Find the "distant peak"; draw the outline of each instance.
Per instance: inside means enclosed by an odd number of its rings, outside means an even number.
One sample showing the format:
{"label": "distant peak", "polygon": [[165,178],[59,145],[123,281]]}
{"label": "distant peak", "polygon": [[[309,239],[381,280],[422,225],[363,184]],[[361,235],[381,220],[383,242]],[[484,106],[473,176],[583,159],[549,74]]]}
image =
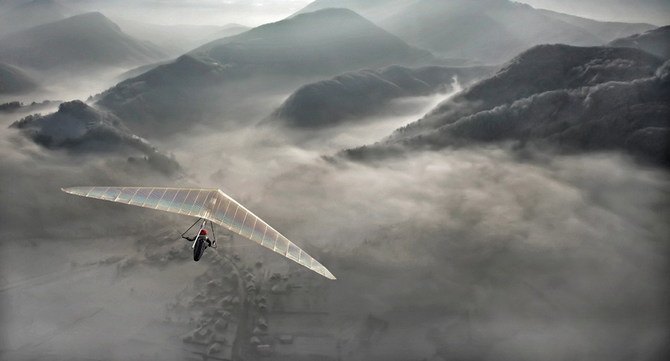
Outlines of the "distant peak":
{"label": "distant peak", "polygon": [[90,108],[90,107],[80,100],[73,100],[75,101],[65,102],[60,104],[59,106],[58,113],[63,113],[74,114],[83,112]]}
{"label": "distant peak", "polygon": [[355,12],[355,11],[345,8],[330,7],[325,9],[317,10],[312,12],[299,14],[295,16],[295,18],[302,17],[330,16],[336,15],[341,16],[346,16],[363,17]]}
{"label": "distant peak", "polygon": [[325,24],[336,25],[340,25],[345,26],[341,23],[347,22],[348,26],[355,24],[363,25],[364,24],[370,25],[377,27],[365,17],[352,10],[345,8],[326,8],[311,12],[301,13],[274,24],[312,24],[316,26],[329,26]]}
{"label": "distant peak", "polygon": [[310,12],[300,13],[281,21],[312,21],[316,19],[326,19],[330,20],[335,19],[361,19],[366,20],[363,16],[350,9],[344,8],[330,7]]}
{"label": "distant peak", "polygon": [[97,12],[91,12],[75,15],[61,21],[67,23],[71,23],[86,24],[87,26],[100,27],[109,27],[114,29],[118,31],[122,31],[118,25],[101,13],[96,11]]}
{"label": "distant peak", "polygon": [[103,19],[110,20],[101,13],[96,11],[95,12],[91,12],[75,15],[70,18],[71,19]]}

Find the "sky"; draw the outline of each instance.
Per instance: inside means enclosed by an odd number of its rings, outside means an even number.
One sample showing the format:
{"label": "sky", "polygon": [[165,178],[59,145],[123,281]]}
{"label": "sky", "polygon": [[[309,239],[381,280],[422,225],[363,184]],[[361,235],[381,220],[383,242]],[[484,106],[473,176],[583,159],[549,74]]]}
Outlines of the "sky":
{"label": "sky", "polygon": [[[240,23],[247,26],[257,26],[269,22],[277,21],[290,15],[312,2],[312,0],[141,0],[137,1],[119,0],[63,0],[64,5],[68,3],[86,8],[105,12],[112,16],[117,12],[129,16],[128,9],[134,9],[134,20],[146,20],[148,16],[156,23],[175,24],[183,23],[190,24],[223,25],[230,23]],[[612,0],[608,1],[598,0],[523,0],[516,2],[526,3],[537,8],[542,8],[595,19],[628,22],[645,22],[660,26],[670,24],[670,0]]]}
{"label": "sky", "polygon": [[[150,17],[152,23],[170,24],[224,25],[234,23],[249,26],[258,26],[270,22],[278,21],[294,13],[312,1],[306,0],[206,0],[145,0],[137,1],[115,0],[66,0],[66,2],[88,9],[100,11],[112,16],[119,14],[132,20],[143,21]],[[135,9],[130,13],[128,9]]]}

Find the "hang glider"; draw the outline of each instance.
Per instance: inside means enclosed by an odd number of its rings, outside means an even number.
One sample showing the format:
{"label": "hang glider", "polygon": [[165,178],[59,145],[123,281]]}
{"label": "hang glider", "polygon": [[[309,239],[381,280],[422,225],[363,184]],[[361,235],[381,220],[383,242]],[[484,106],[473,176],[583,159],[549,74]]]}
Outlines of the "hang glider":
{"label": "hang glider", "polygon": [[179,188],[147,187],[73,187],[61,189],[66,193],[154,209],[197,217],[208,220],[257,243],[329,279],[336,279],[333,274],[316,260],[243,206],[219,189]]}

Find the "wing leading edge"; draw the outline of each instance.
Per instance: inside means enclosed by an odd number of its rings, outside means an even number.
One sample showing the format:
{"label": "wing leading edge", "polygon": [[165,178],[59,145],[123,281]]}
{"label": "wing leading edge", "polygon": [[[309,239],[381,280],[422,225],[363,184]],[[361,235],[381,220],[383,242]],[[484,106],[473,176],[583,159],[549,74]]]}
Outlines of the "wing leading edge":
{"label": "wing leading edge", "polygon": [[316,260],[239,203],[218,189],[180,188],[150,187],[72,187],[62,189],[65,193],[138,206],[207,219],[263,246],[329,279],[336,279],[333,274]]}

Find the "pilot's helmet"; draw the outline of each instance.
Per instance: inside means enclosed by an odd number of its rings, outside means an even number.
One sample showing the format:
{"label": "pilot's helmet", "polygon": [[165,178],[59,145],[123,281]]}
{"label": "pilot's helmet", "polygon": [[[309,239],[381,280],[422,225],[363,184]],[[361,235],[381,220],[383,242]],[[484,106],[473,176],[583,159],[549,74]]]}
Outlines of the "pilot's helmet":
{"label": "pilot's helmet", "polygon": [[207,230],[203,229],[200,231],[200,235],[207,235]]}

